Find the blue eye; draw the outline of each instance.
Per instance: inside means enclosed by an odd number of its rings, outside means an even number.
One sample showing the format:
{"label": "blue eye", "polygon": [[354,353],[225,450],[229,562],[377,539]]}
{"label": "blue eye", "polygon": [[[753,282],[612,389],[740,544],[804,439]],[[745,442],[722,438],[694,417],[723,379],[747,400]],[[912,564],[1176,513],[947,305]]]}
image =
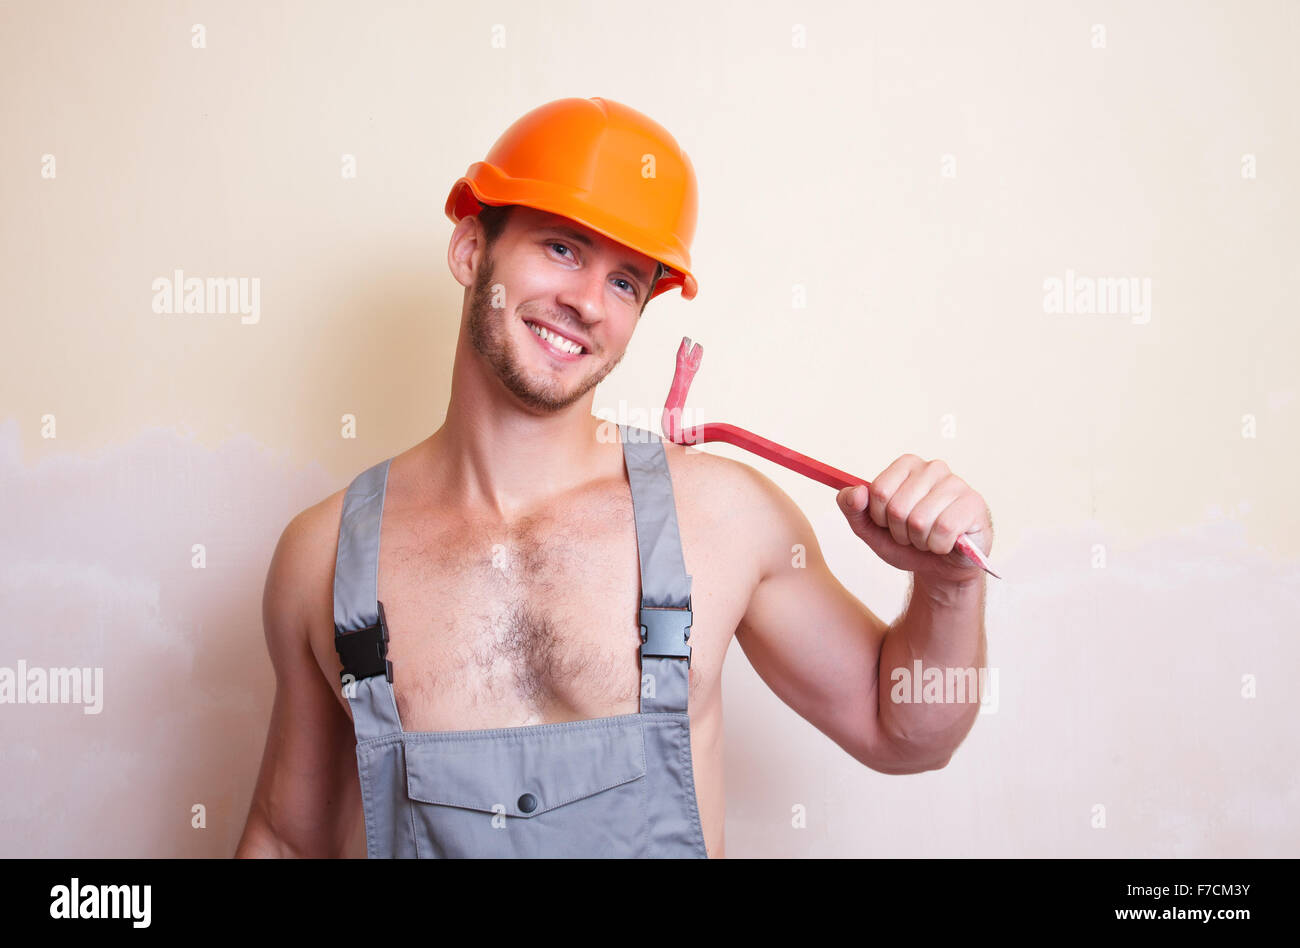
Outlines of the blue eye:
{"label": "blue eye", "polygon": [[[626,292],[635,297],[637,293],[636,287],[629,281],[620,277],[617,282],[622,283],[626,288]],[[560,248],[565,251],[572,253],[571,249],[566,245],[557,241],[548,241],[546,245],[550,248]]]}

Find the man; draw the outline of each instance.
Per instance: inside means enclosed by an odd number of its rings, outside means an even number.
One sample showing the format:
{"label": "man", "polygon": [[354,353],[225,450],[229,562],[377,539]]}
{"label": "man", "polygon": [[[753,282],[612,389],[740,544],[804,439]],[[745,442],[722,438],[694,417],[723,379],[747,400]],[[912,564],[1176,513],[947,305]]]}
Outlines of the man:
{"label": "man", "polygon": [[274,552],[264,596],[264,620],[278,686],[262,768],[237,856],[345,855],[362,827],[370,856],[586,855],[718,857],[724,855],[721,668],[733,635],[772,691],[862,764],[891,775],[944,767],[974,722],[978,704],[895,701],[894,668],[974,668],[984,665],[983,572],[953,548],[962,532],[988,552],[992,525],[983,499],[941,463],[903,454],[866,487],[841,490],[838,501],[851,528],[881,559],[914,575],[910,605],[892,627],[879,619],[830,574],[808,520],[783,491],[755,468],[592,417],[593,388],[621,361],[648,300],[674,285],[695,296],[688,252],[696,220],[692,165],[665,130],[638,112],[604,99],[564,99],[528,113],[451,190],[448,268],[466,289],[446,420],[428,439],[362,473],[350,486],[294,517]]}

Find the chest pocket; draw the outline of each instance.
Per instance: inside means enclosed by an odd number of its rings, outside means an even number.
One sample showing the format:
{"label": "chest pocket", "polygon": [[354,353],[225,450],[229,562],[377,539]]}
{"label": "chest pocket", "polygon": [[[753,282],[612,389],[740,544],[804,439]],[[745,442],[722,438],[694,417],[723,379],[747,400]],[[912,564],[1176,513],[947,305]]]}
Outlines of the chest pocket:
{"label": "chest pocket", "polygon": [[571,856],[576,857],[637,857],[647,848],[648,822],[645,740],[640,714],[631,714],[599,719],[511,728],[453,732],[408,732],[403,742],[407,787],[417,856],[428,858]]}

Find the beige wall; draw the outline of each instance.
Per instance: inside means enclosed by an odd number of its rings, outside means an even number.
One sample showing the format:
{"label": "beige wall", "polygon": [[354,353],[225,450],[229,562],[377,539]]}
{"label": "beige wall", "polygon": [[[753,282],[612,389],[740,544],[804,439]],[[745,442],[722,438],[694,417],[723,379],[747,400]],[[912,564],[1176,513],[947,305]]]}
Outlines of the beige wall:
{"label": "beige wall", "polygon": [[[734,647],[725,670],[728,855],[1295,856],[1300,850],[1297,708],[1297,387],[1297,7],[1292,3],[695,4],[672,1],[610,13],[605,4],[7,3],[0,7],[0,292],[5,336],[0,377],[0,589],[6,617],[0,666],[102,666],[104,709],[0,704],[0,855],[230,855],[240,834],[262,750],[273,684],[260,626],[261,587],[274,542],[290,516],[437,428],[444,414],[462,290],[445,269],[447,188],[517,115],[554,97],[600,95],[628,103],[668,126],[693,158],[701,188],[694,302],[671,293],[652,304],[624,362],[597,390],[597,413],[658,412],[683,334],[709,351],[690,400],[702,420],[730,421],[869,478],[904,451],[943,459],[988,499],[996,527],[987,621],[999,696],[945,770],[900,778],[864,769],[770,693]],[[757,464],[808,512],[837,576],[879,615],[896,616],[907,584],[848,531],[829,489],[726,446],[708,449]],[[259,318],[155,314],[151,282],[175,271],[260,279]],[[1067,275],[1150,280],[1149,314],[1045,313],[1044,280]],[[344,412],[358,416],[358,438],[339,437]],[[206,806],[207,828],[190,828],[192,805]],[[356,179],[342,177],[342,155],[356,156]],[[206,568],[192,568],[192,545],[205,545]]]}

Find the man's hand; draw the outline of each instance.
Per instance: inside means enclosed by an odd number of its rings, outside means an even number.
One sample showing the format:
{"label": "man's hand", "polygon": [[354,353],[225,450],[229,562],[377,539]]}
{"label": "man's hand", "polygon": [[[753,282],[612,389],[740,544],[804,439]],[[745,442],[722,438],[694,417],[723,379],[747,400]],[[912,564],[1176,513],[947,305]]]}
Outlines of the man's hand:
{"label": "man's hand", "polygon": [[984,499],[940,460],[926,461],[912,454],[903,454],[867,485],[842,488],[837,500],[855,534],[889,565],[909,571],[931,587],[971,585],[983,575],[983,569],[954,548],[959,535],[966,534],[969,541],[987,555],[992,545],[991,517]]}

